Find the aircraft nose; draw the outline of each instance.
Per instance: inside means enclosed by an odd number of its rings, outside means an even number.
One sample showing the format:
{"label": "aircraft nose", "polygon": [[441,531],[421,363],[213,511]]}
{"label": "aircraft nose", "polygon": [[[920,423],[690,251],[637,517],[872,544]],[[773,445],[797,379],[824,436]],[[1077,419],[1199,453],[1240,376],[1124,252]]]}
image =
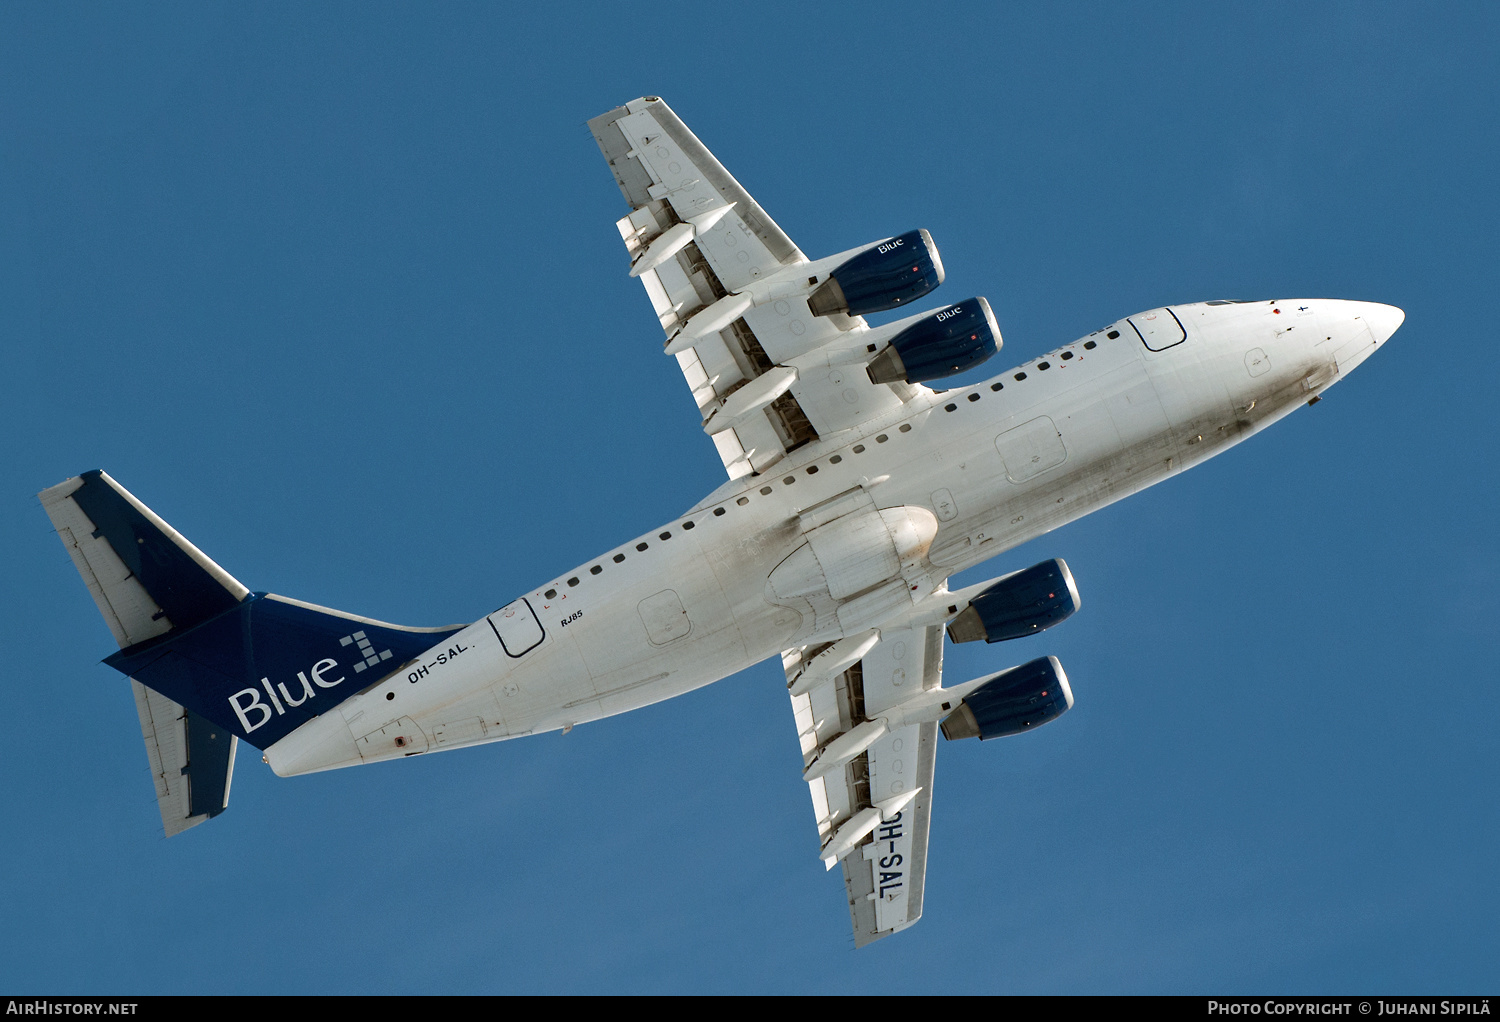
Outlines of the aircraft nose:
{"label": "aircraft nose", "polygon": [[1403,310],[1393,306],[1376,303],[1360,303],[1361,309],[1360,314],[1367,324],[1373,336],[1377,347],[1389,339],[1404,322],[1405,315]]}

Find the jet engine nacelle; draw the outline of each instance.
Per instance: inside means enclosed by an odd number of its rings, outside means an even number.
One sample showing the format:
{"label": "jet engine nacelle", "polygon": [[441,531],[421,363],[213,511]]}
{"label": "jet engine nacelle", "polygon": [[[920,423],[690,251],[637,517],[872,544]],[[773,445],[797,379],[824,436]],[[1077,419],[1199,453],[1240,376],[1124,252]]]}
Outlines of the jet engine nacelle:
{"label": "jet engine nacelle", "polygon": [[989,303],[983,298],[974,298],[945,308],[918,320],[895,335],[890,342],[867,366],[868,377],[875,383],[920,383],[954,375],[986,360],[997,352],[1002,343],[1000,332]]}
{"label": "jet engine nacelle", "polygon": [[946,739],[955,740],[978,736],[982,741],[1029,731],[1057,717],[1072,707],[1074,700],[1065,674],[1056,657],[1044,657],[1000,673],[965,697],[956,710],[941,721],[941,728]]}
{"label": "jet engine nacelle", "polygon": [[1063,559],[1052,559],[1004,577],[971,600],[969,606],[948,625],[948,635],[956,643],[980,640],[993,643],[1035,634],[1064,620],[1079,609],[1081,602],[1075,580]]}
{"label": "jet engine nacelle", "polygon": [[842,263],[808,297],[809,306],[814,316],[827,316],[839,313],[856,316],[885,311],[907,304],[927,294],[944,281],[945,274],[938,251],[929,233],[924,228],[875,243]]}

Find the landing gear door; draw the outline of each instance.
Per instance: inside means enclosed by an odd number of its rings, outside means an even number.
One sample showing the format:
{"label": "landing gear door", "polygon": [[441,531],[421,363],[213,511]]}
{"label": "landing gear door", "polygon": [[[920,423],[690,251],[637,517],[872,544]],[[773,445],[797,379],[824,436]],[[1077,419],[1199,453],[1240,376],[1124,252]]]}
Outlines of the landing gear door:
{"label": "landing gear door", "polygon": [[1136,331],[1148,349],[1155,351],[1160,351],[1185,341],[1185,330],[1175,314],[1168,308],[1161,308],[1130,317],[1128,321]]}
{"label": "landing gear door", "polygon": [[488,620],[502,645],[505,653],[512,658],[518,658],[541,643],[544,637],[544,631],[529,602],[522,598],[488,616]]}

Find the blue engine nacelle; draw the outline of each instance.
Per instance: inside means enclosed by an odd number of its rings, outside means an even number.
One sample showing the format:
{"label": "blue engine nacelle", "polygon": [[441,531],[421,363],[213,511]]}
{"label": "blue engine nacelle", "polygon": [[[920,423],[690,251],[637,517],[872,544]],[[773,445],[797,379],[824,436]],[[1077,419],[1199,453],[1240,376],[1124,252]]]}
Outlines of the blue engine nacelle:
{"label": "blue engine nacelle", "polygon": [[1074,700],[1065,675],[1056,657],[1044,657],[1003,672],[967,696],[955,711],[940,722],[945,739],[954,740],[978,736],[982,741],[1029,731],[1057,717],[1072,707]]}
{"label": "blue engine nacelle", "polygon": [[868,377],[875,383],[919,383],[947,377],[985,361],[996,353],[1002,342],[997,323],[988,302],[983,298],[973,298],[938,311],[901,331],[867,366]]}
{"label": "blue engine nacelle", "polygon": [[1063,559],[1051,559],[1005,577],[971,600],[969,606],[948,625],[948,635],[954,643],[982,640],[992,643],[1035,634],[1067,618],[1079,609],[1081,602],[1075,580]]}
{"label": "blue engine nacelle", "polygon": [[878,243],[843,263],[809,295],[808,305],[815,316],[826,316],[838,313],[857,316],[890,310],[922,297],[941,284],[945,276],[940,257],[929,233],[924,228]]}

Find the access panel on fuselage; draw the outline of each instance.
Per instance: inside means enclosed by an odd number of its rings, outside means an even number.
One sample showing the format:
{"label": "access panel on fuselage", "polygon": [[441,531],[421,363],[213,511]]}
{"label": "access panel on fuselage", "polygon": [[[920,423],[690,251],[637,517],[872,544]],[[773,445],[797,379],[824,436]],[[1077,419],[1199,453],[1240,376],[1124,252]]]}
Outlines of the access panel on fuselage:
{"label": "access panel on fuselage", "polygon": [[523,598],[491,614],[488,619],[506,654],[512,658],[518,658],[541,643],[544,637],[544,631],[528,601]]}

